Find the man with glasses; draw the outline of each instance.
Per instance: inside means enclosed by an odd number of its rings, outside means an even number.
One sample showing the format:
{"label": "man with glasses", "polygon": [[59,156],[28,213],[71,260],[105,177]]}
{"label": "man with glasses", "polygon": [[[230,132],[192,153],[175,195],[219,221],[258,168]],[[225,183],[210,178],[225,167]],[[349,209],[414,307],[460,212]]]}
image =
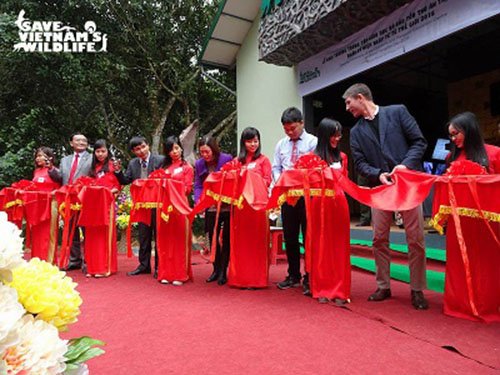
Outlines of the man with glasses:
{"label": "man with glasses", "polygon": [[[396,169],[405,169],[422,170],[422,157],[427,147],[427,143],[414,119],[404,105],[379,106],[374,103],[371,91],[366,84],[357,83],[348,88],[342,97],[345,101],[346,110],[358,119],[350,134],[350,143],[355,166],[359,173],[368,178],[371,186],[392,184],[391,175]],[[424,225],[422,205],[410,210],[400,212],[403,218],[408,246],[408,258],[410,273],[411,301],[414,308],[419,310],[428,309],[428,303],[423,294],[426,284],[426,264],[424,234]],[[392,220],[392,212],[372,208],[372,220],[374,236],[373,244],[376,267],[376,278],[378,289],[367,299],[371,301],[382,301],[391,297],[390,280],[390,260],[389,237]]]}

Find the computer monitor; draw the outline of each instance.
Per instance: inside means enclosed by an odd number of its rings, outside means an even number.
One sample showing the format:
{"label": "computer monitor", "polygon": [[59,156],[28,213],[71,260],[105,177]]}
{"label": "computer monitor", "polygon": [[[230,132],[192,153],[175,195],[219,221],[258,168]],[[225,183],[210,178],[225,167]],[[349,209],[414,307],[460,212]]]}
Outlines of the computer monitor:
{"label": "computer monitor", "polygon": [[448,151],[447,146],[450,142],[450,140],[448,139],[442,138],[438,138],[432,154],[432,159],[435,160],[439,160],[444,161],[449,153],[449,149]]}

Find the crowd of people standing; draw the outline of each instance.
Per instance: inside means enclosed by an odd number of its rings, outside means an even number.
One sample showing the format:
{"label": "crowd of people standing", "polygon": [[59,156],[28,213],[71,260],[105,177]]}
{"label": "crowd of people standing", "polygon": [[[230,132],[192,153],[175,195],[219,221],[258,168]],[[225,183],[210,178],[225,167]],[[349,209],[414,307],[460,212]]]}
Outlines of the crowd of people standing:
{"label": "crowd of people standing", "polygon": [[[73,184],[84,175],[99,180],[99,186],[108,189],[111,195],[118,193],[122,186],[150,178],[171,179],[181,184],[186,200],[193,190],[195,206],[205,194],[203,182],[232,163],[234,167],[258,177],[266,190],[278,182],[283,174],[308,163],[318,170],[332,170],[347,177],[347,155],[339,147],[343,126],[335,119],[325,118],[318,124],[315,135],[306,132],[301,111],[291,106],[282,113],[281,122],[285,136],[277,142],[272,163],[261,151],[260,133],[256,128],[248,127],[241,133],[239,154],[236,158],[221,151],[214,137],[203,136],[198,143],[199,158],[193,167],[184,160],[182,145],[176,135],[165,138],[163,155],[152,154],[147,139],[141,136],[133,137],[128,144],[134,156],[123,172],[120,160],[112,160],[105,140],[96,141],[91,155],[87,150],[89,140],[81,133],[72,134],[70,142],[73,152],[62,159],[59,168],[55,168],[54,153],[50,148],[42,147],[36,150],[34,180],[50,190]],[[288,268],[286,277],[276,285],[281,290],[302,286],[303,294],[317,299],[321,303],[333,302],[340,305],[350,302],[351,291],[350,238],[349,207],[343,191],[335,186],[329,200],[301,195],[282,203],[281,213]],[[377,106],[370,90],[365,84],[354,84],[343,95],[346,109],[357,120],[350,132],[350,145],[354,166],[370,187],[393,184],[393,174],[399,170],[422,171],[422,157],[428,145],[415,119],[404,105]],[[245,204],[241,210],[232,210],[231,203],[221,201],[202,210],[206,232],[213,247],[213,271],[205,282],[242,288],[263,288],[268,286],[269,254],[269,225],[266,210],[257,211]],[[138,223],[139,263],[135,270],[128,272],[130,276],[152,273],[159,282],[178,286],[192,279],[191,260],[191,220],[185,215],[172,213],[168,221],[160,219],[159,207],[148,211],[149,219]],[[83,225],[75,215],[68,224],[85,236],[85,248],[82,253],[79,234],[73,236],[69,260],[64,270],[82,269],[88,276],[102,277],[116,272],[116,230],[108,234],[96,227]],[[480,165],[486,173],[500,173],[500,148],[484,144],[476,117],[469,111],[452,118],[447,125],[452,147],[446,163],[461,160],[470,160]],[[424,310],[430,307],[424,293],[426,286],[426,263],[422,206],[400,212],[403,218],[408,246],[411,304],[415,309]],[[389,236],[393,212],[372,208],[371,215],[377,289],[368,297],[369,301],[382,301],[391,297]],[[302,271],[299,236],[302,231],[303,239],[311,238]],[[46,257],[46,250],[33,246],[31,256]],[[156,246],[154,267],[151,260],[153,242]],[[243,231],[250,224],[253,231]]]}

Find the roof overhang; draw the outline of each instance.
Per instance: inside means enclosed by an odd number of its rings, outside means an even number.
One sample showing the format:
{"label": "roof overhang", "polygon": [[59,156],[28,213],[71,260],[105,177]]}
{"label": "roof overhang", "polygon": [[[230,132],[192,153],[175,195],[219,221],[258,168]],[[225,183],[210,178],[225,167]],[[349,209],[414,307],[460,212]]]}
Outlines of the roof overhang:
{"label": "roof overhang", "polygon": [[216,15],[204,43],[202,51],[198,62],[202,65],[219,68],[228,69],[232,69],[235,64],[238,52],[246,36],[259,12],[261,0],[223,0],[220,4]]}

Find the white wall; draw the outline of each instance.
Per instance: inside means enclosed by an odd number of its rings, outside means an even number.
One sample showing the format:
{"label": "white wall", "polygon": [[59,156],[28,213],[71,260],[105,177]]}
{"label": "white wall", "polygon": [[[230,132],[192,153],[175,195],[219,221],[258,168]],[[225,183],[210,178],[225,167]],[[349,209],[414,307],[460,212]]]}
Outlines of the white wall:
{"label": "white wall", "polygon": [[302,110],[302,98],[298,95],[295,69],[277,66],[258,61],[258,29],[260,18],[260,13],[256,18],[253,25],[237,55],[237,105],[238,119],[237,123],[238,135],[238,143],[241,132],[245,127],[252,126],[258,129],[261,135],[262,152],[272,160],[276,143],[284,134],[280,120],[283,110],[291,106],[295,106]]}

